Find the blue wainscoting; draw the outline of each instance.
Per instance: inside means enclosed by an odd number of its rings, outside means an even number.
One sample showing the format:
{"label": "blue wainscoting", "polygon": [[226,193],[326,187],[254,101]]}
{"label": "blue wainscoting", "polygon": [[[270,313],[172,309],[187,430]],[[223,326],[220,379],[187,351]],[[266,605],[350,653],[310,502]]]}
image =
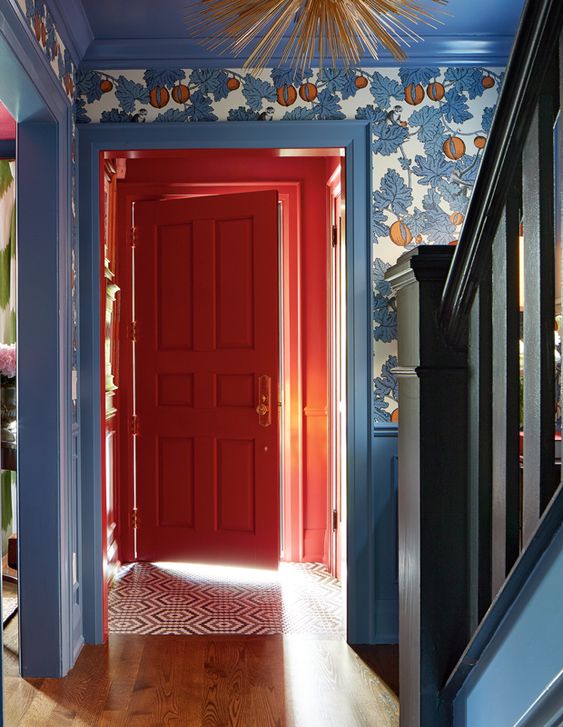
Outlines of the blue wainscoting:
{"label": "blue wainscoting", "polygon": [[374,424],[372,447],[372,484],[371,503],[373,538],[373,564],[375,573],[373,599],[373,631],[370,643],[398,643],[398,531],[397,516],[398,460],[398,426],[394,424]]}
{"label": "blue wainscoting", "polygon": [[563,525],[554,538],[522,590],[481,658],[460,690],[454,702],[454,726],[460,727],[554,727],[563,724]]}

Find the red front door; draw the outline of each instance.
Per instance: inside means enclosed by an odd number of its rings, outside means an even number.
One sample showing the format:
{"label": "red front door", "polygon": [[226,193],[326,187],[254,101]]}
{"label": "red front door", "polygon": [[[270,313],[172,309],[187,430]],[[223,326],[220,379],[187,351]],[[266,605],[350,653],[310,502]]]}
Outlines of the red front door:
{"label": "red front door", "polygon": [[278,316],[278,227],[277,192],[266,192],[139,203],[135,207],[135,316],[137,323],[135,357],[137,436],[136,484],[138,513],[137,554],[139,560],[168,560],[276,567],[279,557]]}

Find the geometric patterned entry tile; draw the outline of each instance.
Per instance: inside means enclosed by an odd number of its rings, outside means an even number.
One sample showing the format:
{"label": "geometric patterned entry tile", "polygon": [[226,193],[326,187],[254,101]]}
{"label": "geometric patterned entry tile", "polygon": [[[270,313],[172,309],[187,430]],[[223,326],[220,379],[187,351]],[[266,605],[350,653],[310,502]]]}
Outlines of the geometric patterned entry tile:
{"label": "geometric patterned entry tile", "polygon": [[177,563],[139,563],[123,566],[114,580],[109,596],[109,631],[115,633],[210,635],[215,634],[343,634],[343,597],[339,582],[334,579],[323,564],[303,563],[280,563],[278,571],[270,571]]}

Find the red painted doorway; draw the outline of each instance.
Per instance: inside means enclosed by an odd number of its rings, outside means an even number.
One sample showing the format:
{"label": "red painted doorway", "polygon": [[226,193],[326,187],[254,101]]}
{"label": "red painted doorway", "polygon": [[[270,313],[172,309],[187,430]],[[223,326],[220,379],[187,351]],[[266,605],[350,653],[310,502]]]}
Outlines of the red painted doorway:
{"label": "red painted doorway", "polygon": [[[331,303],[332,195],[343,159],[339,150],[190,150],[184,151],[112,153],[118,176],[117,214],[118,224],[117,282],[120,286],[119,389],[116,395],[120,434],[115,447],[114,489],[117,506],[114,521],[121,561],[134,560],[131,513],[135,505],[131,472],[127,472],[127,462],[132,456],[130,411],[132,397],[129,376],[124,374],[131,366],[128,356],[131,313],[128,305],[127,281],[130,275],[127,261],[132,207],[141,201],[256,191],[277,190],[281,204],[283,224],[281,257],[282,283],[283,376],[280,397],[283,402],[283,469],[281,543],[281,558],[285,560],[323,562],[336,572],[333,528],[336,505],[331,487],[331,385],[332,336]],[[338,514],[336,523],[344,534],[346,521]]]}

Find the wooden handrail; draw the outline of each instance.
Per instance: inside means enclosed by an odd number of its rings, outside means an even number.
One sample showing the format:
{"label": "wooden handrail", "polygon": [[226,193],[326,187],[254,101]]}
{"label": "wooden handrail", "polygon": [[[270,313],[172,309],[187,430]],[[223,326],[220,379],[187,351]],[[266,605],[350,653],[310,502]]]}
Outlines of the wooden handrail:
{"label": "wooden handrail", "polygon": [[466,328],[473,298],[488,264],[491,246],[505,202],[505,196],[511,182],[515,167],[514,159],[519,158],[528,130],[531,118],[542,89],[542,83],[558,42],[563,18],[563,2],[559,0],[527,0],[523,13],[496,110],[486,149],[477,178],[462,233],[444,289],[439,315],[446,337],[452,345],[459,346],[463,333]]}

